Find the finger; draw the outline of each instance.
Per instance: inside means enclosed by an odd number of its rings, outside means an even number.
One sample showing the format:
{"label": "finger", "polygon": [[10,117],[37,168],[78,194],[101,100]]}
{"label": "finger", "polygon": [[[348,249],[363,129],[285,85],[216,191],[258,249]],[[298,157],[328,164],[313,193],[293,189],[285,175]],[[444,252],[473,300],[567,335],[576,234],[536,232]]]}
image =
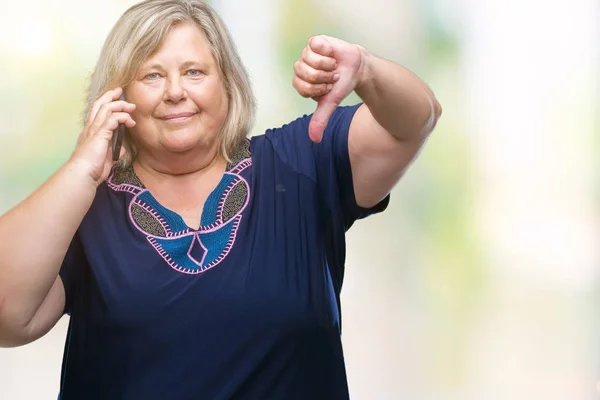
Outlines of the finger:
{"label": "finger", "polygon": [[293,86],[297,91],[300,95],[306,98],[311,98],[323,96],[330,92],[332,88],[333,84],[312,84],[301,79],[295,74],[292,82]]}
{"label": "finger", "polygon": [[130,113],[134,111],[136,107],[135,104],[129,103],[125,101],[112,101],[114,102],[107,103],[101,106],[97,113],[96,117],[92,123],[92,130],[97,130],[111,114],[121,112]]}
{"label": "finger", "polygon": [[87,122],[85,123],[90,124],[94,121],[99,110],[103,105],[112,101],[118,100],[120,96],[123,92],[123,88],[118,87],[117,88],[107,91],[94,102],[88,114]]}
{"label": "finger", "polygon": [[91,134],[92,136],[99,133],[104,133],[111,137],[112,137],[113,131],[117,128],[120,123],[125,124],[125,126],[129,128],[133,128],[136,124],[129,114],[124,112],[115,112],[110,115],[96,131],[92,130]]}
{"label": "finger", "polygon": [[332,45],[325,35],[318,36],[314,36],[309,39],[308,43],[308,47],[314,52],[323,56],[330,57],[334,57],[334,50]]}
{"label": "finger", "polygon": [[106,117],[112,113],[117,112],[125,112],[130,113],[135,111],[136,105],[122,100],[114,101],[105,104],[101,106],[96,115],[95,120],[101,120],[106,119]]}
{"label": "finger", "polygon": [[338,104],[328,101],[320,100],[316,109],[314,113],[311,118],[309,125],[309,136],[312,141],[318,144],[322,139],[324,131],[332,114],[338,106]]}
{"label": "finger", "polygon": [[302,52],[301,59],[307,64],[313,68],[320,70],[329,71],[334,71],[337,67],[337,61],[333,57],[329,57],[316,53],[309,48],[305,47]]}
{"label": "finger", "polygon": [[339,80],[339,73],[332,71],[325,71],[316,69],[301,61],[297,61],[294,65],[294,70],[296,74],[301,79],[309,83],[314,84],[329,83],[333,83]]}

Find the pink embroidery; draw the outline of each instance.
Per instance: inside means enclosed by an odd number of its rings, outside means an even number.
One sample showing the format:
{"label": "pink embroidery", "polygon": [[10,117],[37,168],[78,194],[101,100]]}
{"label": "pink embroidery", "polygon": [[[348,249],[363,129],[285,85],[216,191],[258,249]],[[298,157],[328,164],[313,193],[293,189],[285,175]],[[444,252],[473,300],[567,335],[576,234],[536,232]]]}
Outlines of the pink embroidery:
{"label": "pink embroidery", "polygon": [[[215,223],[203,226],[196,231],[189,228],[182,231],[173,231],[168,220],[149,204],[139,197],[149,191],[130,182],[117,184],[113,183],[114,171],[107,180],[108,187],[115,191],[127,192],[133,195],[128,207],[128,215],[131,222],[139,231],[145,235],[149,243],[172,269],[183,273],[193,275],[202,273],[214,267],[223,261],[230,252],[237,237],[237,232],[242,218],[242,214],[249,203],[250,193],[250,186],[247,180],[240,176],[241,172],[252,165],[252,161],[250,157],[242,160],[225,173],[235,178],[221,194],[216,208]],[[185,262],[187,266],[180,265],[174,261],[169,252],[162,247],[158,240],[179,240],[190,236],[194,236],[187,250]],[[205,260],[210,251],[201,240],[201,235],[217,231],[221,229],[231,229],[225,245],[222,240],[219,246],[224,246],[218,255],[212,260]],[[245,185],[246,189],[244,201],[226,223],[223,222],[224,207],[228,198],[237,185]],[[157,222],[165,233],[160,235],[146,231],[133,213],[134,205],[139,206]],[[201,260],[195,259],[192,254],[194,247],[199,245],[203,252]],[[191,264],[199,268],[193,268]]]}

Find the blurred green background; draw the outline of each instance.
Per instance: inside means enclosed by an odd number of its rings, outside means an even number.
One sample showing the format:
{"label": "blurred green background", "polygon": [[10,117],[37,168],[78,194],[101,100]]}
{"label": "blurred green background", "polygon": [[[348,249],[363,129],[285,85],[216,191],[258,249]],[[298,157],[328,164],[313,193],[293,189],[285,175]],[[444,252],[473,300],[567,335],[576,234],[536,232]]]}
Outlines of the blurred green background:
{"label": "blurred green background", "polygon": [[[316,103],[298,96],[291,85],[292,65],[310,36],[323,33],[363,45],[373,53],[405,65],[432,86],[444,109],[443,117],[422,152],[393,193],[389,210],[355,225],[348,235],[348,262],[343,294],[343,337],[352,399],[600,399],[600,328],[598,316],[599,207],[598,118],[600,55],[600,3],[594,0],[527,0],[507,2],[442,0],[254,0],[211,1],[230,28],[253,79],[260,108],[254,135],[313,111]],[[86,85],[106,35],[121,13],[135,1],[76,2],[72,0],[52,4],[41,0],[22,2],[2,0],[0,21],[0,212],[4,212],[26,197],[68,159],[80,130]],[[0,349],[0,399],[56,399],[66,324],[66,316],[51,333],[33,344],[18,349]],[[360,101],[354,94],[345,103]]]}

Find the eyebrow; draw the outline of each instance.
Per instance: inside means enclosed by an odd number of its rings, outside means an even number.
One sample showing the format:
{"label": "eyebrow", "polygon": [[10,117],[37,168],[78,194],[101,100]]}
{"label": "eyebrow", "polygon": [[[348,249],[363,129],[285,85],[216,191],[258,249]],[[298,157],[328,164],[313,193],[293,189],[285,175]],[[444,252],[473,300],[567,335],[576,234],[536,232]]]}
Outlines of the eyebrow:
{"label": "eyebrow", "polygon": [[[185,69],[194,66],[196,66],[200,68],[204,68],[208,67],[204,64],[198,61],[193,61],[189,60],[191,61],[187,61],[182,64],[181,68]],[[164,70],[164,69],[161,64],[156,63],[142,68],[144,70]]]}
{"label": "eyebrow", "polygon": [[193,66],[197,66],[201,68],[205,68],[207,66],[202,63],[197,61],[187,61],[182,64],[183,69],[184,68],[188,68]]}

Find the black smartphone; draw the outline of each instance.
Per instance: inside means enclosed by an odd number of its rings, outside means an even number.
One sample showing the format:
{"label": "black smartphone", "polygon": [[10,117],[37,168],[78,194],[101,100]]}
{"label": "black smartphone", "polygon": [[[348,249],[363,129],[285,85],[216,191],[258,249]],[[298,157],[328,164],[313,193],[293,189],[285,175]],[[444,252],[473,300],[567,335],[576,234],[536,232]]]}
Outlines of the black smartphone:
{"label": "black smartphone", "polygon": [[[113,132],[112,141],[112,157],[113,161],[118,161],[120,155],[123,139],[125,132],[125,125],[121,122]],[[124,93],[120,96],[119,100],[125,101]]]}

